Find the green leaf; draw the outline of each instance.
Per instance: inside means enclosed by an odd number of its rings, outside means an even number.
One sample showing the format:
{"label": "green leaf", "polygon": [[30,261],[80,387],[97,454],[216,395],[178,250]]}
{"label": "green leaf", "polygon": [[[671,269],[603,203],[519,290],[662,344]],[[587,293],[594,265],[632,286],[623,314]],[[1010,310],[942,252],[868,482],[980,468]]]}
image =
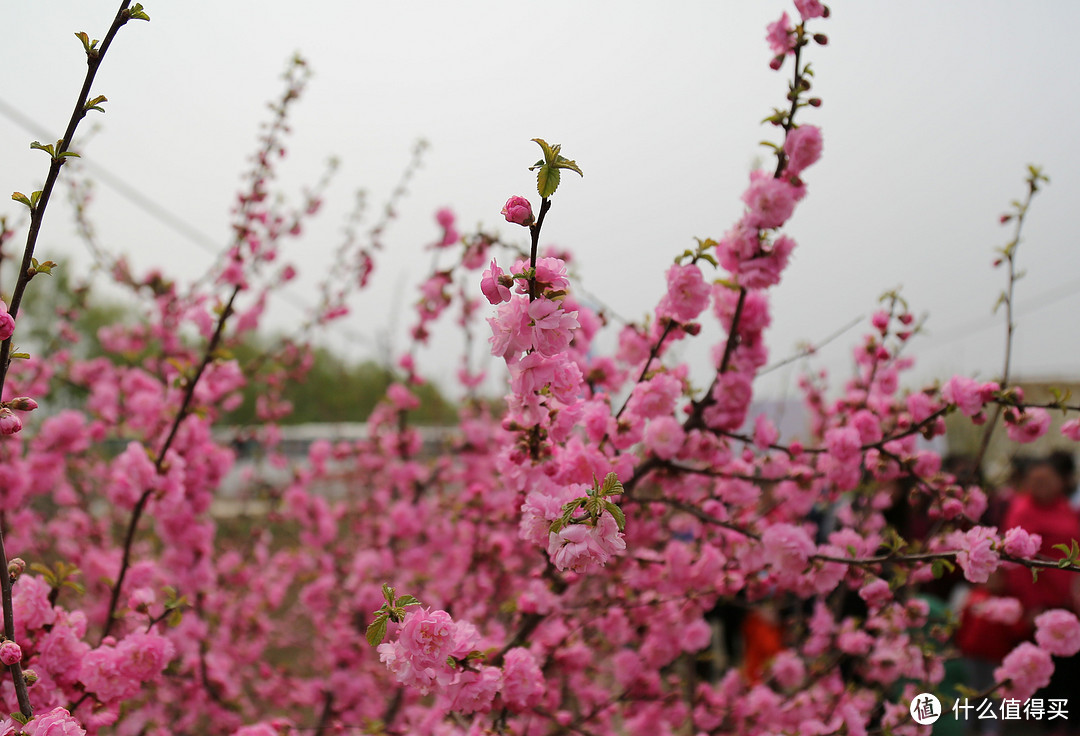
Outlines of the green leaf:
{"label": "green leaf", "polygon": [[366,639],[371,646],[378,646],[383,640],[386,634],[387,626],[387,617],[384,615],[379,615],[368,627],[366,633]]}
{"label": "green leaf", "polygon": [[42,192],[41,190],[32,192],[30,196],[30,200],[33,206],[36,207],[41,198]]}
{"label": "green leaf", "polygon": [[19,202],[31,209],[33,209],[33,205],[28,197],[22,193],[15,191],[11,196],[12,200]]}
{"label": "green leaf", "polygon": [[43,577],[50,586],[55,587],[57,586],[58,582],[56,575],[51,568],[41,563],[35,562],[30,564],[31,571],[37,573]]}
{"label": "green leaf", "polygon": [[[559,146],[552,147],[545,141],[539,138],[535,138],[531,140],[537,143],[542,149],[544,157],[543,164],[550,165],[554,163],[558,152]],[[540,166],[542,162],[538,162],[535,166]]]}
{"label": "green leaf", "polygon": [[62,586],[68,587],[74,590],[77,594],[81,595],[85,594],[85,586],[77,581],[67,579],[62,582]]}
{"label": "green leaf", "polygon": [[382,591],[385,599],[388,604],[392,606],[395,600],[395,593],[394,589],[387,584],[385,582],[382,586]]}
{"label": "green leaf", "polygon": [[609,472],[604,481],[600,489],[601,495],[615,495],[623,493],[624,489],[616,474],[613,472]]}
{"label": "green leaf", "polygon": [[84,110],[89,110],[93,109],[103,112],[105,111],[99,106],[102,103],[107,102],[107,98],[103,95],[98,95],[84,104]]}
{"label": "green leaf", "polygon": [[420,601],[411,595],[404,595],[397,599],[397,605],[400,607],[405,606],[416,605],[420,605]]}
{"label": "green leaf", "polygon": [[129,19],[150,21],[150,18],[144,11],[143,7],[139,2],[129,9]]}
{"label": "green leaf", "polygon": [[625,529],[626,522],[624,513],[618,505],[610,501],[605,501],[605,508],[613,517],[617,523],[619,531],[624,531]]}
{"label": "green leaf", "polygon": [[41,150],[47,152],[51,156],[55,156],[54,148],[54,144],[43,144],[35,140],[30,145],[31,150]]}
{"label": "green leaf", "polygon": [[560,181],[560,174],[558,168],[549,165],[545,165],[539,168],[537,179],[537,189],[541,197],[548,198],[552,196],[558,188]]}
{"label": "green leaf", "polygon": [[94,55],[95,51],[95,48],[99,41],[95,39],[91,41],[90,37],[84,32],[76,32],[75,34],[81,41],[87,55]]}
{"label": "green leaf", "polygon": [[181,608],[172,608],[169,612],[165,619],[168,626],[175,627],[179,626],[182,621],[183,616]]}
{"label": "green leaf", "polygon": [[29,718],[24,715],[20,712],[14,712],[10,714],[11,719],[25,725],[29,722]]}
{"label": "green leaf", "polygon": [[567,159],[561,155],[556,158],[556,162],[552,165],[556,168],[572,170],[583,177],[583,173],[575,161]]}

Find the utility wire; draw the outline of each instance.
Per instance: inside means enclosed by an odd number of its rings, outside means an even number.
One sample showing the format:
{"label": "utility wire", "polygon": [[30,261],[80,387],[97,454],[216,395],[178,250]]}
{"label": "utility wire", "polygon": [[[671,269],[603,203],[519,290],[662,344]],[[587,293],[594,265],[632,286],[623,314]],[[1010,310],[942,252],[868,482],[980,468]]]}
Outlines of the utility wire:
{"label": "utility wire", "polygon": [[[1001,318],[993,315],[986,315],[936,334],[931,333],[922,343],[924,349],[951,343],[957,339],[993,328],[999,328],[1002,324]],[[1016,317],[1027,315],[1052,305],[1077,294],[1080,289],[1080,279],[1075,279],[1044,292],[1040,295],[1019,303],[1015,312]]]}
{"label": "utility wire", "polygon": [[[223,248],[215,239],[191,225],[184,219],[148,197],[103,166],[85,157],[80,157],[80,163],[92,172],[95,179],[100,181],[133,204],[201,249],[217,257]],[[8,119],[41,141],[52,140],[52,135],[43,126],[0,97],[0,114]],[[277,293],[280,298],[303,314],[311,311],[313,305],[286,288]],[[339,322],[328,324],[349,339],[371,344],[371,339],[352,330]]]}

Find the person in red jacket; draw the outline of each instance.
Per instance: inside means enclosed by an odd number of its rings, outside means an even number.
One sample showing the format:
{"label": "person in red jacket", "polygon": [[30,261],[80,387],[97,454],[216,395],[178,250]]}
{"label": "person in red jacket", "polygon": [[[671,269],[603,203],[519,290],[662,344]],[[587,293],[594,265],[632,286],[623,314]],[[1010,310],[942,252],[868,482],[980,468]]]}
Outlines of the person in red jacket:
{"label": "person in red jacket", "polygon": [[[1070,505],[1066,492],[1065,481],[1051,462],[1040,460],[1030,465],[1024,475],[1020,491],[1013,499],[1005,516],[1002,532],[1018,526],[1030,533],[1042,536],[1041,554],[1055,560],[1063,557],[1061,550],[1055,549],[1055,544],[1070,547],[1074,539],[1080,540],[1080,517]],[[1032,571],[1021,565],[1008,565],[1006,587],[1007,594],[1019,599],[1029,620],[1048,609],[1061,608],[1076,611],[1074,588],[1078,581],[1075,574],[1067,570],[1045,569],[1039,571],[1037,580],[1033,580]]]}

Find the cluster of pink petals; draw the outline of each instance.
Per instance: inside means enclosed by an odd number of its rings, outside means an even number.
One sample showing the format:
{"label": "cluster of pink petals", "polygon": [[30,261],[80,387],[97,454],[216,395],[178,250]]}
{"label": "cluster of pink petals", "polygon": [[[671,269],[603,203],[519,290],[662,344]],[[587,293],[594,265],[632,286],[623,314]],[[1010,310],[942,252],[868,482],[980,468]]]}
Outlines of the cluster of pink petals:
{"label": "cluster of pink petals", "polygon": [[604,566],[609,559],[626,548],[626,543],[615,519],[608,514],[602,514],[594,525],[586,524],[568,524],[557,532],[549,532],[548,553],[552,561],[559,570],[571,570],[577,572],[584,572],[592,566]]}

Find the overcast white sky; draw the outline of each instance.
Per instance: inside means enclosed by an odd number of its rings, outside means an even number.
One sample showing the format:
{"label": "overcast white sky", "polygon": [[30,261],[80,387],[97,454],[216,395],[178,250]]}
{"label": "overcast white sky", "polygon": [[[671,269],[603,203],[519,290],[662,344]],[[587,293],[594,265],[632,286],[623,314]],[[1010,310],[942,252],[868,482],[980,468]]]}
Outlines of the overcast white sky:
{"label": "overcast white sky", "polygon": [[[300,264],[330,255],[356,188],[367,188],[377,203],[391,190],[418,136],[433,144],[393,230],[378,275],[381,286],[356,300],[349,330],[374,339],[390,308],[413,301],[411,287],[430,262],[422,246],[436,238],[433,210],[449,204],[466,227],[480,222],[524,239],[524,231],[500,222],[499,209],[509,194],[536,194],[527,165],[538,157],[533,136],[561,143],[586,175],[565,177],[545,227],[545,240],[576,251],[584,286],[623,315],[638,316],[663,292],[663,269],[696,237],[719,237],[739,215],[748,170],[765,152],[757,143],[776,134],[758,122],[783,100],[787,76],[770,71],[763,31],[790,3],[756,0],[717,2],[375,2],[253,0],[168,2],[145,3],[153,22],[124,27],[102,67],[94,92],[109,96],[103,126],[86,155],[199,229],[224,243],[234,191],[286,61],[295,50],[305,55],[316,73],[295,118],[287,171],[297,186],[315,179],[328,156],[339,155],[344,165],[318,224],[289,256]],[[823,107],[802,116],[825,131],[825,158],[808,174],[809,192],[787,230],[800,243],[783,283],[774,292],[773,358],[785,357],[801,339],[820,339],[857,315],[870,315],[881,292],[899,285],[917,313],[929,312],[931,333],[915,346],[921,378],[961,372],[991,376],[999,370],[1003,340],[999,321],[990,315],[1005,274],[991,269],[992,249],[1009,238],[996,219],[1022,191],[1026,163],[1042,163],[1053,182],[1036,202],[1018,259],[1029,275],[1018,284],[1019,324],[1015,366],[1025,376],[1080,376],[1080,348],[1075,323],[1080,304],[1080,266],[1073,217],[1080,199],[1079,91],[1072,68],[1080,4],[1064,1],[1019,4],[984,0],[903,2],[833,2],[833,18],[815,25],[831,42],[810,50]],[[103,36],[117,5],[103,0],[52,0],[46,3],[3,3],[0,22],[8,31],[0,56],[5,73],[0,99],[60,136],[84,73],[83,53],[73,31]],[[101,185],[93,214],[103,243],[143,266],[159,265],[180,276],[198,277],[213,258]],[[34,136],[0,115],[0,177],[8,190],[30,191],[44,176],[46,156],[27,148]],[[90,264],[64,206],[49,214],[39,252],[77,272]],[[854,331],[820,355],[819,364],[844,375]],[[371,353],[372,344],[337,334],[331,340],[357,358]],[[271,314],[284,327],[300,319],[295,307],[283,304]],[[445,362],[430,352],[421,364],[433,373]],[[776,395],[786,375],[771,377],[764,389]],[[687,354],[705,372],[705,351]],[[317,281],[310,267],[298,293]],[[0,203],[0,211],[17,214],[19,205]]]}

